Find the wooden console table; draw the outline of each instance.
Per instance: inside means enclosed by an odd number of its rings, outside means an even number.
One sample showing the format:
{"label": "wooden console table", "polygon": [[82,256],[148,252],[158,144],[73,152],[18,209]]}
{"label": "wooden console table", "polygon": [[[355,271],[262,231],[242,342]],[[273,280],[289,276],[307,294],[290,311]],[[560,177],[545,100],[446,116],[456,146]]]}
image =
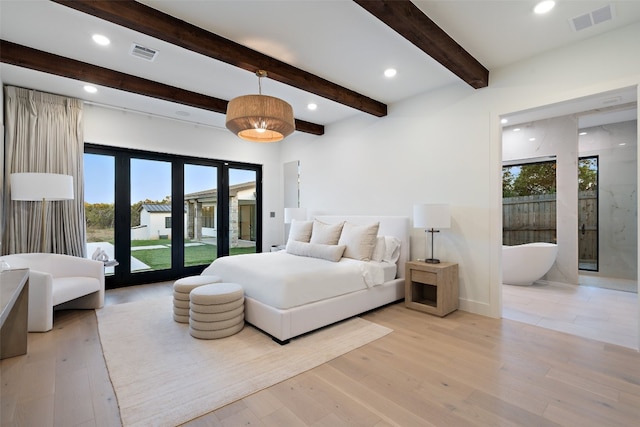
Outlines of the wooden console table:
{"label": "wooden console table", "polygon": [[0,272],[0,359],[27,354],[28,318],[29,269],[16,269],[14,270],[7,270]]}

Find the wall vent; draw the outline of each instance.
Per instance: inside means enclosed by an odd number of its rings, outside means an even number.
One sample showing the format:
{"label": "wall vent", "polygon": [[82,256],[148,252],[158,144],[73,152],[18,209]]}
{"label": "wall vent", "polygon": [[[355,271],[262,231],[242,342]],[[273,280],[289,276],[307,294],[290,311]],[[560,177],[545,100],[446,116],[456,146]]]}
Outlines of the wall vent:
{"label": "wall vent", "polygon": [[153,49],[134,43],[131,47],[130,54],[137,57],[150,61],[154,61],[159,52]]}
{"label": "wall vent", "polygon": [[615,14],[611,5],[607,5],[593,11],[570,19],[570,24],[574,31],[580,31],[590,27],[613,19]]}

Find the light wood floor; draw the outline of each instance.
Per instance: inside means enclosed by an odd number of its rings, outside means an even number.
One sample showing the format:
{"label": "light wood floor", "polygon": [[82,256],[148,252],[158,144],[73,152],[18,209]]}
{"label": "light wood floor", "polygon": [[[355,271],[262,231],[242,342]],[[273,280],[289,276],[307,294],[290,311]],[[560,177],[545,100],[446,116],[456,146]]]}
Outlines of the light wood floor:
{"label": "light wood floor", "polygon": [[638,349],[638,293],[587,286],[579,286],[539,281],[530,286],[519,286],[503,285],[503,317],[509,319],[598,340],[631,348]]}
{"label": "light wood floor", "polygon": [[[457,311],[443,319],[407,309],[402,304],[395,304],[362,316],[367,319],[394,329],[391,334],[309,371],[222,408],[187,425],[196,426],[402,426],[635,426],[640,418],[640,353],[628,348],[574,336],[514,321],[493,319]],[[53,331],[29,335],[28,355],[0,361],[2,426],[120,426],[117,403],[102,356],[94,311],[61,311],[56,314]],[[114,304],[172,292],[169,283],[108,292],[107,303]]]}

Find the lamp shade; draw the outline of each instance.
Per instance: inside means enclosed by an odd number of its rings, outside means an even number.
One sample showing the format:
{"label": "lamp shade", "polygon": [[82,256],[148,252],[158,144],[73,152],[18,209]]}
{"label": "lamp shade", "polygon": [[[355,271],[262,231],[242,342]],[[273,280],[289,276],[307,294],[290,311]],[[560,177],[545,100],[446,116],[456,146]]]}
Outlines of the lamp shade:
{"label": "lamp shade", "polygon": [[414,227],[416,228],[439,229],[450,228],[451,223],[450,206],[447,204],[421,204],[417,205],[414,205],[413,212]]}
{"label": "lamp shade", "polygon": [[49,201],[66,200],[70,200],[74,198],[73,183],[73,177],[69,175],[46,173],[15,173],[10,175],[11,189],[11,196],[12,200],[23,201],[38,201],[45,200]]}
{"label": "lamp shade", "polygon": [[307,210],[304,208],[284,208],[284,223],[289,224],[294,220],[303,221],[307,219]]}
{"label": "lamp shade", "polygon": [[295,130],[295,122],[291,105],[281,99],[259,94],[261,95],[245,95],[233,99],[228,103],[226,117],[226,127],[232,132],[242,139],[254,142],[277,142],[289,135]]}

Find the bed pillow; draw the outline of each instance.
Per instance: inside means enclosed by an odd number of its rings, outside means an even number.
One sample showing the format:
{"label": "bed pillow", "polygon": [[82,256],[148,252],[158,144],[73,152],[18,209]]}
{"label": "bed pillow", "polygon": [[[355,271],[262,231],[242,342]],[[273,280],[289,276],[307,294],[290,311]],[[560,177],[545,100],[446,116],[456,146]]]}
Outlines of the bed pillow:
{"label": "bed pillow", "polygon": [[387,262],[394,263],[398,261],[400,255],[400,251],[401,241],[395,237],[391,236],[385,236],[385,252],[382,260]]}
{"label": "bed pillow", "polygon": [[357,225],[349,222],[345,222],[337,245],[346,245],[343,257],[364,261],[370,261],[374,249],[380,222],[368,225]]}
{"label": "bed pillow", "polygon": [[345,250],[345,245],[337,245],[315,244],[291,240],[287,243],[286,252],[294,255],[317,258],[335,262],[340,260]]}
{"label": "bed pillow", "polygon": [[331,245],[337,245],[344,223],[342,222],[334,224],[328,224],[314,219],[311,236],[309,243]]}
{"label": "bed pillow", "polygon": [[302,221],[293,219],[291,223],[289,235],[289,240],[299,241],[304,242],[309,242],[311,237],[312,229],[313,225],[313,221]]}
{"label": "bed pillow", "polygon": [[386,248],[385,245],[385,237],[383,236],[378,236],[377,238],[376,236],[376,241],[374,249],[372,253],[371,260],[374,261],[378,262],[382,262],[384,257]]}

